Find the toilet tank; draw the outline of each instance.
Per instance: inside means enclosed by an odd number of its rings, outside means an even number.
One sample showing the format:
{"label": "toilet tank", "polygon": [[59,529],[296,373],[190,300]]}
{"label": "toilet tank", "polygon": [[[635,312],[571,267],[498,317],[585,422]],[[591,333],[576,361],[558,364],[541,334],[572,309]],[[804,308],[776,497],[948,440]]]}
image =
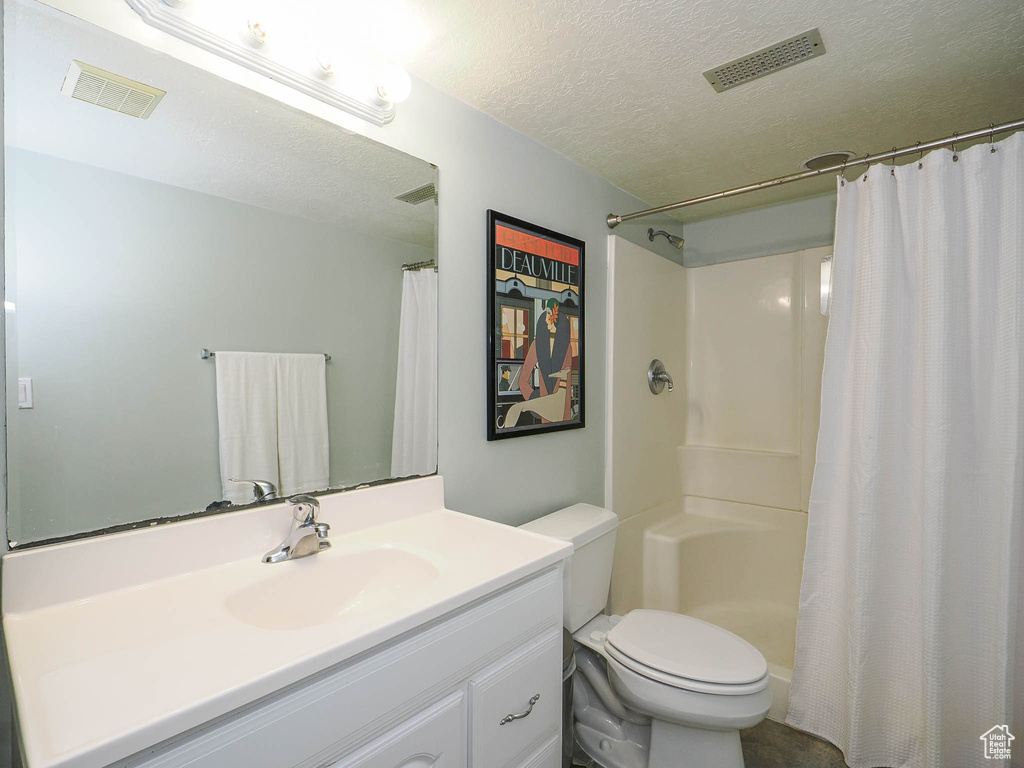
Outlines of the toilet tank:
{"label": "toilet tank", "polygon": [[520,526],[523,529],[571,542],[575,550],[566,566],[564,590],[564,625],[573,633],[605,609],[609,592],[618,517],[609,510],[589,504],[581,503],[560,510]]}

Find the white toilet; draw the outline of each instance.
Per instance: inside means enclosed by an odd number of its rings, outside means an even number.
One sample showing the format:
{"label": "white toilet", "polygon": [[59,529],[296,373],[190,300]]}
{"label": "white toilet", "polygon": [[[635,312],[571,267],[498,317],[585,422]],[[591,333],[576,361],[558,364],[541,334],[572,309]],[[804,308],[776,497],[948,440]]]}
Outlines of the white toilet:
{"label": "white toilet", "polygon": [[565,624],[575,639],[577,668],[573,701],[577,745],[603,768],[743,768],[739,729],[752,727],[764,719],[772,703],[767,662],[754,646],[725,629],[691,617],[663,611],[635,610],[622,617],[604,615],[610,583],[617,517],[608,510],[586,504],[577,504],[523,525],[523,529],[572,542],[575,550],[566,570]]}

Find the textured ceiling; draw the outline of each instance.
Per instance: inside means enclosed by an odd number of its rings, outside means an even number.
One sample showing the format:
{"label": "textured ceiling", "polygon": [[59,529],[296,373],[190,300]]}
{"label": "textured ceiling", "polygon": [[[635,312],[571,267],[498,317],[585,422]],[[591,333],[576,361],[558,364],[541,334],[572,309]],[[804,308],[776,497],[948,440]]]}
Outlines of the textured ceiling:
{"label": "textured ceiling", "polygon": [[[1019,0],[720,0],[716,2],[572,0],[457,0],[410,2],[423,26],[421,43],[403,59],[412,73],[563,154],[636,196],[658,205],[802,170],[801,163],[809,157],[832,149],[849,149],[861,155],[1024,117],[1024,3]],[[702,76],[703,71],[814,27],[819,27],[828,54],[718,95]],[[823,178],[688,209],[680,215],[689,219],[834,189],[834,181]],[[335,5],[327,0],[294,0],[302,6]]]}
{"label": "textured ceiling", "polygon": [[[498,5],[490,0],[292,0],[286,7],[298,22],[352,37],[353,28],[390,35],[359,33],[363,46],[404,63],[412,73],[561,153],[655,206],[801,170],[805,158],[833,149],[876,152],[1024,116],[1024,2],[1016,0],[733,0],[699,3],[674,0],[505,0]],[[359,185],[334,172],[351,164],[351,144],[366,142],[255,94],[223,84],[166,57],[129,50],[122,40],[70,20],[58,29],[19,7],[8,10],[8,43],[16,57],[36,64],[15,68],[13,98],[26,99],[21,78],[56,88],[72,55],[146,82],[176,84],[143,131],[129,119],[64,101],[33,99],[46,123],[14,117],[13,142],[51,152],[56,145],[94,152],[94,164],[138,172],[117,162],[157,164],[142,138],[153,136],[170,160],[149,171],[156,179],[347,226],[375,221],[376,211],[360,209]],[[815,26],[820,29],[828,54],[718,95],[702,76],[705,70]],[[833,181],[823,178],[687,209],[677,214],[686,220],[832,190]],[[382,158],[382,167],[361,176],[365,183],[406,177]],[[101,140],[68,123],[72,107]],[[41,45],[33,46],[19,32],[33,24]],[[419,162],[406,157],[411,175],[401,191],[413,187]]]}
{"label": "textured ceiling", "polygon": [[[321,120],[39,4],[5,1],[6,142],[10,145],[238,201],[271,210],[433,248],[436,206],[429,202],[415,206],[394,200],[394,196],[436,180],[436,170],[426,163]],[[150,118],[144,121],[77,101],[59,92],[72,58],[169,91]]]}

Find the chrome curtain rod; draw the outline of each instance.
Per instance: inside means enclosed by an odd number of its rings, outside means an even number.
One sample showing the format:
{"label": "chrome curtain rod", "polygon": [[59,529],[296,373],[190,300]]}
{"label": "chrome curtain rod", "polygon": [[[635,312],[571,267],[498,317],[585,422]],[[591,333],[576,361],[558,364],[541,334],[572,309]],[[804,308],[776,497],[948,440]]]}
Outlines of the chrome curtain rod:
{"label": "chrome curtain rod", "polygon": [[[200,353],[200,358],[204,360],[216,357],[216,353],[206,348],[201,348]],[[330,354],[322,353],[324,355],[325,361],[329,361],[332,359]]]}
{"label": "chrome curtain rod", "polygon": [[429,260],[407,264],[403,264],[402,269],[406,271],[416,271],[424,269],[430,269],[437,270],[437,266],[434,260]]}
{"label": "chrome curtain rod", "polygon": [[919,142],[913,145],[874,155],[869,155],[817,170],[812,170],[784,176],[729,190],[627,214],[609,214],[606,219],[607,226],[611,229],[626,221],[670,211],[710,201],[724,199],[750,192],[816,177],[826,174],[841,172],[849,168],[871,164],[946,146],[955,145],[959,142],[964,142],[1024,128],[1024,119],[996,125],[990,125],[986,128],[923,143]]}

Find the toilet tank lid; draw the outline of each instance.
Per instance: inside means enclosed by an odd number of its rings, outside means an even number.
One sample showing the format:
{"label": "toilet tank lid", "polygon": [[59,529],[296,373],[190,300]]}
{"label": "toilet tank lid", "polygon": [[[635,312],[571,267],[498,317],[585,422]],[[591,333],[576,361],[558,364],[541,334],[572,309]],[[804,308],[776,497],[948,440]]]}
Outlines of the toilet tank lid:
{"label": "toilet tank lid", "polygon": [[524,530],[572,542],[575,550],[614,529],[618,526],[618,517],[608,509],[585,503],[579,503],[544,516],[520,526]]}

